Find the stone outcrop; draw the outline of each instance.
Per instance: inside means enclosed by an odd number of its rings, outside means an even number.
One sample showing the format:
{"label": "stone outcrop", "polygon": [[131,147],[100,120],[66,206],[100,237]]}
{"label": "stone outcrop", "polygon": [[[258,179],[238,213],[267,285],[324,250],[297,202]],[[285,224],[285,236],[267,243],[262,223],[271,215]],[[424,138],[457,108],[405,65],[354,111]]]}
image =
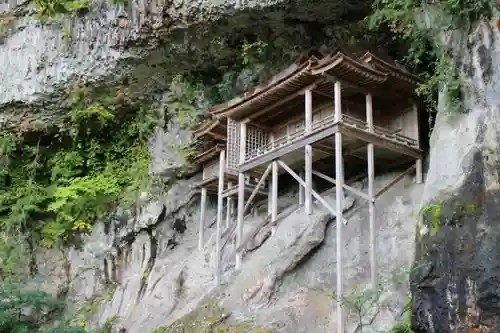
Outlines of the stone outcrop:
{"label": "stone outcrop", "polygon": [[469,36],[457,32],[451,36],[450,44],[454,46],[458,65],[464,75],[466,87],[465,105],[468,110],[466,114],[458,114],[447,108],[445,95],[441,95],[441,102],[431,143],[429,167],[423,198],[424,219],[419,229],[419,236],[412,282],[414,325],[417,332],[453,333],[458,332],[496,332],[500,331],[499,310],[499,291],[500,261],[498,257],[500,229],[498,222],[500,217],[500,143],[500,87],[497,82],[500,72],[500,53],[498,28],[491,22],[481,22]]}
{"label": "stone outcrop", "polygon": [[[223,285],[218,288],[214,285],[214,243],[215,225],[208,229],[208,238],[204,253],[197,250],[197,201],[186,202],[190,181],[172,188],[166,196],[143,205],[137,214],[116,223],[113,229],[96,228],[81,250],[75,249],[66,254],[69,276],[67,280],[56,277],[53,261],[47,260],[40,268],[44,288],[57,284],[65,286],[68,304],[77,313],[93,304],[95,311],[87,314],[87,324],[99,326],[114,318],[118,327],[124,327],[130,332],[148,332],[161,327],[181,327],[189,322],[204,325],[216,322],[222,325],[249,325],[264,328],[272,332],[329,332],[335,328],[335,301],[332,296],[336,287],[335,240],[336,221],[319,204],[315,204],[313,216],[306,216],[301,208],[282,221],[274,234],[245,256],[242,271],[234,273],[234,248],[231,243],[225,248],[223,256]],[[405,178],[399,184],[383,195],[377,205],[377,251],[381,286],[376,305],[362,310],[363,332],[370,328],[381,330],[390,328],[399,320],[409,294],[407,276],[412,261],[414,236],[419,197],[423,186],[413,184],[412,178]],[[369,280],[368,229],[366,223],[368,207],[362,199],[346,196],[344,211],[349,222],[345,227],[344,270],[346,295],[357,295],[357,288],[366,289]],[[246,217],[244,233],[248,235],[264,216]],[[358,315],[349,309],[348,328],[350,332],[360,325]],[[293,189],[279,201],[292,203],[298,201],[297,192]],[[379,189],[392,180],[394,174],[377,177],[376,185]],[[215,213],[213,204],[206,219],[211,220]],[[335,201],[328,193],[325,199],[333,206]],[[364,181],[354,185],[362,190]]]}
{"label": "stone outcrop", "polygon": [[[126,89],[132,98],[140,99],[168,88],[173,76],[180,73],[209,71],[209,78],[222,80],[229,67],[241,61],[242,41],[263,40],[269,47],[266,62],[282,62],[287,55],[295,56],[305,49],[323,44],[332,45],[340,41],[337,25],[344,24],[353,18],[361,18],[368,8],[368,2],[361,0],[339,6],[339,2],[322,0],[311,6],[308,1],[296,0],[291,3],[282,0],[260,1],[229,0],[225,1],[128,1],[128,6],[113,5],[106,0],[90,1],[89,12],[81,17],[67,18],[41,23],[32,18],[33,11],[14,10],[13,1],[0,4],[0,22],[2,37],[0,45],[0,59],[3,82],[0,86],[0,126],[10,126],[35,119],[52,123],[67,112],[68,101],[73,89],[83,86],[92,94],[98,96],[110,89]],[[255,78],[270,74],[268,69],[260,67],[257,73],[244,73]],[[297,49],[290,45],[300,45]]]}

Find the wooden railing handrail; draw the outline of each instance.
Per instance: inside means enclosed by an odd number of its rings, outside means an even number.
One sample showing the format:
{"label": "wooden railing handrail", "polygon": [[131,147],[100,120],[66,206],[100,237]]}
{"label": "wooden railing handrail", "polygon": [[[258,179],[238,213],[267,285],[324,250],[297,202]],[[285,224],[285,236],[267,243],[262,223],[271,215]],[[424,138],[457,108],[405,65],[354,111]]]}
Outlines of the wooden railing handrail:
{"label": "wooden railing handrail", "polygon": [[[246,153],[245,162],[246,162],[265,154],[286,144],[290,144],[302,138],[306,135],[305,128],[303,125],[295,131],[266,144]],[[373,128],[373,133],[384,138],[399,142],[412,147],[418,147],[418,141],[398,133],[401,129],[395,130],[391,130],[375,125]],[[347,125],[355,127],[367,131],[368,129],[368,124],[363,120],[344,114],[342,116],[342,122]],[[327,126],[333,125],[335,122],[334,114],[312,124],[311,134]]]}

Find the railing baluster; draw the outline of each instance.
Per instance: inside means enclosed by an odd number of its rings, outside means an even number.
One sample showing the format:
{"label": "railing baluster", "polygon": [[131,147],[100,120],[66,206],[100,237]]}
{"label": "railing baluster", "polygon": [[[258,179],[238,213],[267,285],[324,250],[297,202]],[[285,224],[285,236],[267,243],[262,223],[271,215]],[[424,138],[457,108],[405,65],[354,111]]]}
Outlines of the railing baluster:
{"label": "railing baluster", "polygon": [[[274,143],[268,143],[249,152],[248,153],[246,161],[249,161],[260,156],[264,155],[269,152],[273,151],[286,145],[294,143],[305,136],[304,128],[301,127],[283,137],[274,140]],[[374,126],[374,134],[384,138],[404,144],[413,147],[417,147],[417,140],[405,136],[398,133],[393,133],[389,130],[378,126]],[[344,114],[343,119],[344,124],[366,131],[368,128],[368,124],[364,121],[348,115]],[[319,131],[335,123],[334,116],[328,116],[321,120],[314,123],[312,127],[312,133]]]}

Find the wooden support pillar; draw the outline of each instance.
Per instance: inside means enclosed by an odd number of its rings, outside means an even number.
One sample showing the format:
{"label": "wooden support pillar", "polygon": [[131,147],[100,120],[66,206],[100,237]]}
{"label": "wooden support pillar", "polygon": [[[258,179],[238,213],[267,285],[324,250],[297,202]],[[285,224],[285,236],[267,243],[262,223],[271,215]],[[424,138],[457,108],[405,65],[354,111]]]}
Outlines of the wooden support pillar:
{"label": "wooden support pillar", "polygon": [[311,132],[312,128],[312,91],[309,89],[305,91],[305,132],[307,133]]}
{"label": "wooden support pillar", "polygon": [[[277,161],[273,161],[272,164],[272,191],[271,189],[272,196],[272,200],[271,221],[272,223],[276,221],[277,220],[278,206],[278,165]],[[271,235],[274,235],[275,231],[276,228],[273,226],[271,231]]]}
{"label": "wooden support pillar", "polygon": [[[228,196],[226,200],[226,221],[225,226],[226,228],[229,227],[231,220],[232,210],[232,206],[233,200],[232,196]],[[228,184],[227,188],[230,189],[232,188],[232,183],[230,182],[228,182]]]}
{"label": "wooden support pillar", "polygon": [[342,120],[341,101],[341,85],[340,81],[336,81],[334,87],[334,118],[335,122],[339,122]]}
{"label": "wooden support pillar", "polygon": [[[420,119],[417,105],[414,102],[412,106],[413,108],[414,119],[415,127],[414,125],[415,131],[415,137],[417,141],[417,144],[418,148],[421,148],[420,141],[420,131],[419,129]],[[415,181],[418,185],[419,184],[423,183],[423,163],[422,159],[418,159],[416,162],[415,166],[416,172],[416,177]]]}
{"label": "wooden support pillar", "polygon": [[[243,172],[239,172],[238,177],[238,204],[237,221],[236,244],[236,248],[240,247],[242,241],[243,235],[243,221],[244,217],[245,197],[245,176]],[[246,156],[246,123],[240,122],[240,136],[239,155],[239,159],[240,163],[244,163]],[[235,268],[240,270],[242,257],[240,252],[236,251],[236,259]]]}
{"label": "wooden support pillar", "polygon": [[368,195],[370,199],[369,202],[369,233],[370,255],[371,281],[372,287],[376,287],[377,283],[377,275],[376,252],[376,239],[375,216],[375,208],[374,185],[374,145],[370,143],[367,148],[368,162]]}
{"label": "wooden support pillar", "polygon": [[224,182],[225,160],[225,149],[220,152],[219,168],[218,191],[217,211],[216,230],[216,269],[215,276],[216,284],[219,285],[221,281],[221,234],[223,214],[223,200]]}
{"label": "wooden support pillar", "polygon": [[[299,205],[303,205],[304,203],[304,187],[299,184]],[[300,178],[303,179],[304,179],[304,171],[302,170],[300,170],[299,175]]]}
{"label": "wooden support pillar", "polygon": [[337,328],[336,332],[341,333],[345,333],[344,328],[344,318],[342,302],[343,300],[343,234],[342,230],[343,228],[343,209],[343,186],[344,182],[343,173],[342,144],[342,133],[335,133],[335,159],[336,191],[336,210],[337,214],[336,219],[336,255],[337,285],[336,289],[337,305]]}
{"label": "wooden support pillar", "polygon": [[272,211],[272,180],[269,180],[268,183],[268,197],[267,208],[268,215],[271,215]]}
{"label": "wooden support pillar", "polygon": [[[312,156],[312,145],[306,145],[305,148],[305,199],[304,197],[305,205],[305,211],[308,215],[312,214]],[[305,134],[312,132],[312,92],[309,88],[305,92]]]}
{"label": "wooden support pillar", "polygon": [[415,166],[416,170],[416,183],[418,184],[422,184],[423,182],[423,164],[422,159],[418,159],[416,162]]}
{"label": "wooden support pillar", "polygon": [[202,187],[201,191],[200,208],[200,216],[199,227],[198,244],[198,248],[201,252],[202,251],[204,246],[204,230],[205,226],[204,226],[206,210],[207,191],[206,187]]}
{"label": "wooden support pillar", "polygon": [[372,95],[370,94],[366,94],[366,120],[369,132],[373,132],[374,131],[373,114],[373,110]]}
{"label": "wooden support pillar", "polygon": [[312,145],[306,145],[305,148],[305,184],[306,184],[304,193],[305,209],[306,214],[311,215],[312,213]]}
{"label": "wooden support pillar", "polygon": [[[344,194],[343,190],[344,180],[343,166],[342,145],[342,134],[339,132],[335,134],[335,160],[336,194],[336,210],[337,214],[336,219],[336,259],[337,281],[336,291],[337,303],[337,333],[345,333],[344,324],[344,316],[342,303],[343,301],[343,247],[343,222],[343,202]],[[334,86],[335,104],[335,121],[339,123],[342,119],[341,96],[341,85],[340,81],[336,81]]]}
{"label": "wooden support pillar", "polygon": [[[369,233],[370,255],[370,281],[373,288],[375,288],[377,284],[377,276],[376,253],[376,239],[375,216],[375,208],[374,185],[374,145],[370,142],[367,146],[368,174],[368,193],[369,201],[368,199],[369,209]],[[373,113],[373,103],[371,94],[366,94],[366,120],[369,132],[374,132]]]}

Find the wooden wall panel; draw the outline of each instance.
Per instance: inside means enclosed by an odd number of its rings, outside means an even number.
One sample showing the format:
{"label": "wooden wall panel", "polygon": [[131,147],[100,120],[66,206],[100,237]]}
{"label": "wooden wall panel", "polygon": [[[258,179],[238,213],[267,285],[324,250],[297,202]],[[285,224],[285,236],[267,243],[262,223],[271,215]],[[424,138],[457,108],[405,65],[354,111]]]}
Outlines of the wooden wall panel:
{"label": "wooden wall panel", "polygon": [[215,158],[214,160],[210,161],[203,165],[203,180],[211,178],[215,176],[218,177],[219,169],[219,158]]}

